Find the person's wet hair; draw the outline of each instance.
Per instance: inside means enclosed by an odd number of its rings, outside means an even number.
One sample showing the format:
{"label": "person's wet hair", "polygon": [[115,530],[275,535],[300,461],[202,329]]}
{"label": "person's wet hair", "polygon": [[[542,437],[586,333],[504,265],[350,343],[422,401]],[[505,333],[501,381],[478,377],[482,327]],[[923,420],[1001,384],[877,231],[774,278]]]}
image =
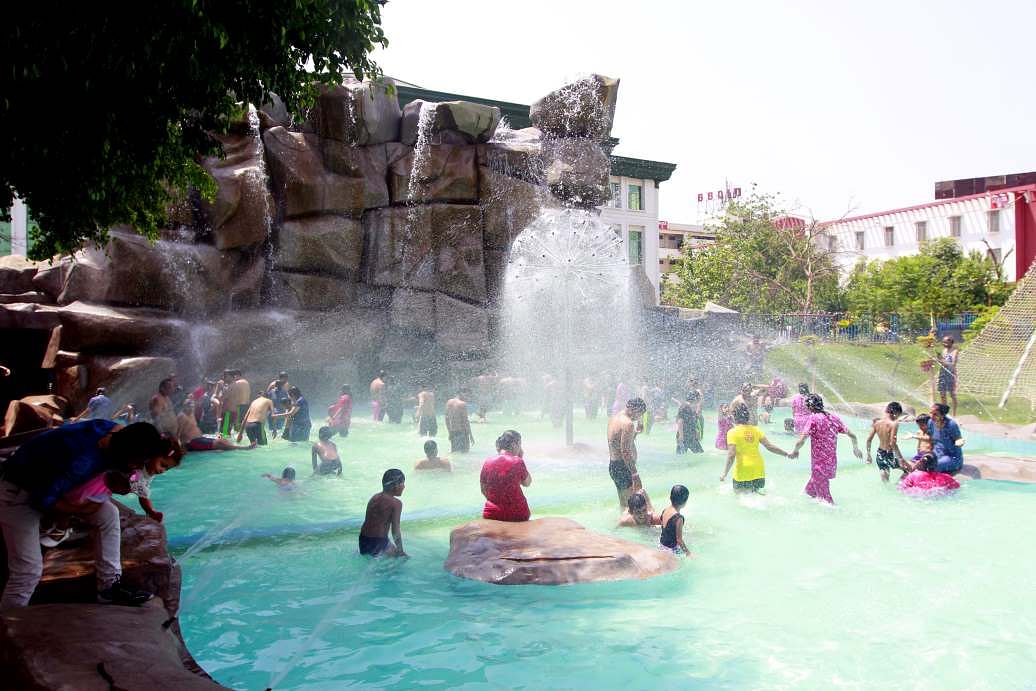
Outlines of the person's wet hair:
{"label": "person's wet hair", "polygon": [[131,465],[138,466],[147,459],[164,454],[166,450],[161,436],[157,429],[149,422],[138,422],[129,425],[113,434],[108,447],[117,467],[121,469],[126,469]]}
{"label": "person's wet hair", "polygon": [[99,387],[96,391],[95,396],[100,396],[105,395],[106,389],[103,387]]}
{"label": "person's wet hair", "polygon": [[282,371],[278,373],[278,380],[286,380],[288,377],[286,372]]}
{"label": "person's wet hair", "polygon": [[498,437],[496,441],[496,447],[498,451],[503,451],[505,450],[513,452],[520,446],[521,440],[521,434],[515,430],[507,430]]}
{"label": "person's wet hair", "polygon": [[639,410],[643,412],[647,410],[646,404],[642,398],[637,397],[627,401],[627,408],[630,410]]}
{"label": "person's wet hair", "polygon": [[950,411],[950,406],[944,403],[937,403],[933,405],[940,413],[944,417],[946,417]]}
{"label": "person's wet hair", "polygon": [[679,507],[685,505],[689,497],[689,491],[687,487],[679,484],[672,486],[670,494],[670,500],[674,507]]}
{"label": "person's wet hair", "polygon": [[748,382],[743,382],[740,387],[740,390],[742,393],[749,392],[753,389],[752,384]]}
{"label": "person's wet hair", "polygon": [[824,409],[824,402],[822,397],[819,394],[811,393],[806,396],[805,401],[806,408],[811,411],[817,413],[827,413]]}
{"label": "person's wet hair", "polygon": [[689,402],[694,402],[700,399],[700,392],[695,389],[690,391],[687,395],[686,400]]}
{"label": "person's wet hair", "polygon": [[173,467],[179,466],[186,451],[178,439],[168,436],[162,435],[160,442],[161,452],[155,456],[161,456],[167,459]]}
{"label": "person's wet hair", "polygon": [[635,491],[629,497],[627,503],[628,508],[631,513],[637,513],[645,511],[647,507],[647,499],[643,492],[639,491]]}
{"label": "person's wet hair", "polygon": [[173,378],[169,377],[162,380],[161,381],[158,388],[160,391],[169,387],[173,387],[173,382],[174,382]]}
{"label": "person's wet hair", "polygon": [[891,401],[886,407],[885,412],[894,416],[897,417],[901,416],[903,414],[903,410],[901,404],[895,401]]}
{"label": "person's wet hair", "polygon": [[382,482],[383,490],[387,491],[396,486],[405,483],[405,475],[400,469],[388,469],[383,475]]}
{"label": "person's wet hair", "polygon": [[923,426],[927,426],[931,419],[929,414],[923,413],[916,416],[915,420],[918,425]]}
{"label": "person's wet hair", "polygon": [[302,396],[300,389],[296,386],[289,387],[289,395],[297,398]]}
{"label": "person's wet hair", "polygon": [[294,468],[288,465],[282,472],[282,479],[289,480],[295,480],[296,476],[296,472]]}
{"label": "person's wet hair", "polygon": [[326,441],[331,439],[334,435],[334,431],[328,426],[321,426],[318,431],[318,438],[322,441]]}
{"label": "person's wet hair", "polygon": [[427,440],[423,446],[424,453],[428,456],[430,456],[437,453],[437,443],[433,440]]}
{"label": "person's wet hair", "polygon": [[798,386],[798,393],[805,395],[810,393],[808,385],[804,383],[800,383]]}
{"label": "person's wet hair", "polygon": [[937,460],[933,453],[926,453],[920,460],[918,464],[918,469],[927,472],[935,472],[937,469]]}
{"label": "person's wet hair", "polygon": [[341,393],[346,395],[350,395],[351,397],[351,389],[350,385],[343,385],[341,388]]}
{"label": "person's wet hair", "polygon": [[747,406],[738,404],[733,411],[733,419],[736,424],[748,424],[750,418],[750,414]]}

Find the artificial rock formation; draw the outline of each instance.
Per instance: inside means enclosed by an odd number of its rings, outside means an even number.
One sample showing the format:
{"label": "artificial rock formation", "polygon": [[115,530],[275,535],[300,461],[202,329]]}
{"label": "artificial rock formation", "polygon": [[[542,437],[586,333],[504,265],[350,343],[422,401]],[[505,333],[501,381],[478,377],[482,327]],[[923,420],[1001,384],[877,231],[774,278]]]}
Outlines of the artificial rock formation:
{"label": "artificial rock formation", "polygon": [[[23,328],[48,332],[52,341],[40,358],[54,372],[55,390],[79,409],[97,386],[108,386],[118,404],[133,402],[142,408],[160,378],[175,370],[185,384],[230,366],[298,370],[300,384],[325,383],[324,370],[330,364],[366,374],[382,364],[400,365],[434,379],[462,369],[476,371],[491,353],[494,320],[511,242],[546,206],[593,206],[607,198],[609,162],[601,146],[609,131],[617,81],[594,76],[546,96],[532,110],[539,128],[501,129],[498,108],[470,102],[412,103],[401,109],[390,83],[352,82],[322,89],[308,117],[296,124],[276,96],[219,138],[225,156],[202,161],[218,186],[212,201],[193,194],[173,205],[160,240],[151,242],[128,229],[113,228],[107,245],[41,264],[11,257],[0,261],[0,337],[11,337]],[[144,383],[123,383],[124,377],[142,377]]]}
{"label": "artificial rock formation", "polygon": [[526,584],[549,585],[598,581],[644,579],[670,572],[677,568],[678,562],[674,554],[656,548],[592,532],[568,518],[543,518],[519,523],[484,520],[474,521],[458,527],[451,532],[449,557],[445,563],[445,569],[456,576],[502,585],[521,585]]}

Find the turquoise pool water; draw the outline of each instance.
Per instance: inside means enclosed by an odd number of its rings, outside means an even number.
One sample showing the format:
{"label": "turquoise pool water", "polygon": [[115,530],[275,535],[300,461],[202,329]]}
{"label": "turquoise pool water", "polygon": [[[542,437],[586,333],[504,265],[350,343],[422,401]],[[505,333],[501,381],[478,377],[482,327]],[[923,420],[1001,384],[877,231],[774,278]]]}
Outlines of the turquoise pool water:
{"label": "turquoise pool water", "polygon": [[[180,468],[156,480],[152,500],[165,513],[171,544],[184,566],[183,629],[193,655],[219,682],[240,689],[380,687],[618,689],[674,688],[767,689],[804,688],[1031,689],[1036,682],[1036,526],[1036,486],[968,481],[956,497],[935,501],[914,500],[881,483],[876,468],[855,460],[843,444],[838,478],[831,483],[837,507],[821,506],[800,495],[808,473],[808,447],[797,461],[767,456],[767,496],[740,499],[718,481],[724,454],[712,448],[714,420],[707,425],[705,455],[676,456],[668,424],[638,439],[644,483],[659,509],[676,481],[690,486],[689,543],[697,554],[673,574],[645,581],[553,587],[499,587],[457,579],[443,570],[451,528],[480,514],[478,471],[498,432],[512,425],[523,433],[533,484],[527,492],[534,516],[561,515],[599,531],[615,531],[616,503],[603,449],[603,421],[576,421],[577,437],[590,447],[576,454],[564,450],[560,434],[530,415],[476,426],[474,453],[456,458],[454,474],[412,472],[422,444],[412,427],[377,425],[358,418],[351,436],[339,444],[346,470],[342,479],[309,479],[309,448],[280,442],[253,452],[191,455]],[[368,560],[356,554],[356,538],[367,498],[378,490],[382,471],[393,466],[407,470],[403,533],[410,560]],[[298,468],[302,491],[283,493],[260,474],[278,473],[288,463]],[[621,530],[624,537],[653,544],[658,534]],[[794,441],[772,425],[771,438],[788,449]]]}

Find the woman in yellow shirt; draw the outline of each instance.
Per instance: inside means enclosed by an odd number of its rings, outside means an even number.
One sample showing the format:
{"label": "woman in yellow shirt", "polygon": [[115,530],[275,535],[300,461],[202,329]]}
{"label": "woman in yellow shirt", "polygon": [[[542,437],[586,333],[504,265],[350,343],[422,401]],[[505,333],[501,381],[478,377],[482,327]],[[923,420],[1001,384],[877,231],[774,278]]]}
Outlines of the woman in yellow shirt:
{"label": "woman in yellow shirt", "polygon": [[760,444],[771,452],[788,458],[790,454],[772,444],[759,427],[749,424],[749,412],[746,406],[738,405],[733,410],[734,427],[727,434],[728,453],[726,466],[720,480],[725,481],[730,469],[734,465],[733,486],[735,492],[759,492],[765,486],[765,468],[763,458],[759,449]]}

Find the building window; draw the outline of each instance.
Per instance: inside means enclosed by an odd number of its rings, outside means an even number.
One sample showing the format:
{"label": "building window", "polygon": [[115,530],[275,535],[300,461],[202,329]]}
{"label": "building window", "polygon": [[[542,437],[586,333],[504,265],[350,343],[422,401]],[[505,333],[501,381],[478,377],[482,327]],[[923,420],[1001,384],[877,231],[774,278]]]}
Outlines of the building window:
{"label": "building window", "polygon": [[915,222],[916,236],[917,243],[921,243],[927,241],[927,222],[925,221]]}
{"label": "building window", "polygon": [[638,265],[642,263],[644,226],[630,226],[628,234],[628,256],[630,265]]}
{"label": "building window", "polygon": [[950,236],[954,238],[961,238],[961,216],[950,216],[949,219]]}
{"label": "building window", "polygon": [[992,210],[988,212],[988,233],[998,233],[1000,229],[1000,215],[999,210]]}
{"label": "building window", "polygon": [[884,227],[884,243],[886,247],[890,247],[894,246],[894,227],[888,226],[890,227]]}
{"label": "building window", "polygon": [[642,185],[629,184],[628,187],[627,202],[628,200],[627,208],[630,210],[642,210]]}
{"label": "building window", "polygon": [[621,187],[621,183],[617,182],[610,182],[611,198],[608,205],[613,208],[622,208],[621,199],[622,194]]}
{"label": "building window", "polygon": [[856,231],[855,234],[855,242],[856,250],[861,251],[865,250],[865,235],[863,231]]}

